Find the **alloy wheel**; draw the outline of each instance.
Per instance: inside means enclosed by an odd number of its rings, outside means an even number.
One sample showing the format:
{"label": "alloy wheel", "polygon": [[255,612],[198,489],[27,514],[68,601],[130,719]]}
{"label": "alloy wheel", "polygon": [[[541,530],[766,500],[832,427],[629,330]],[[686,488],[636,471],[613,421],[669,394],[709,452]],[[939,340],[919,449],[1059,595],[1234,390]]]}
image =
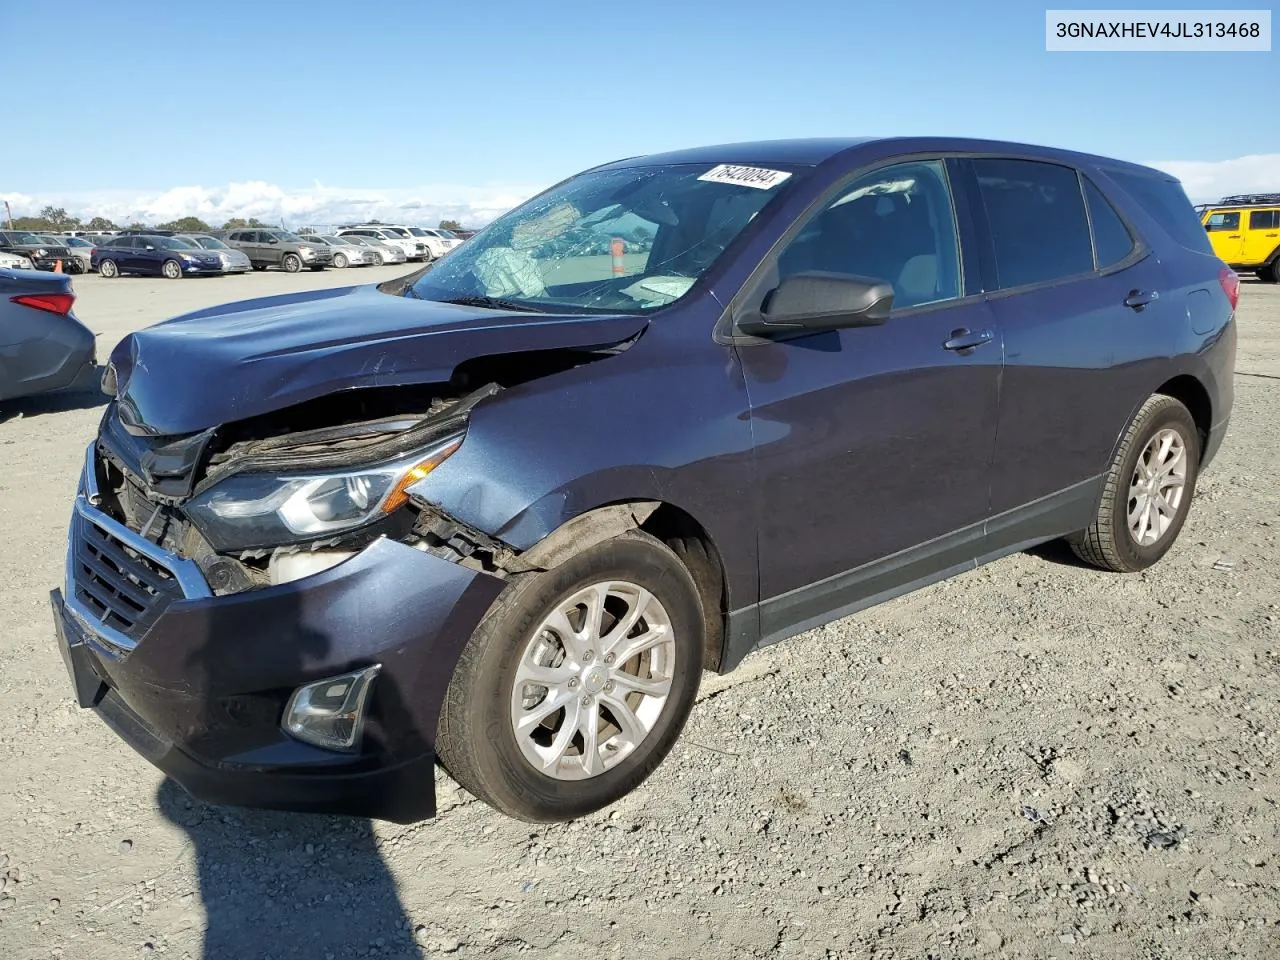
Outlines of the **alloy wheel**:
{"label": "alloy wheel", "polygon": [[626,581],[606,581],[584,587],[558,603],[533,632],[521,653],[511,693],[510,722],[523,757],[538,771],[558,780],[579,780],[601,775],[634,751],[654,729],[670,696],[675,662],[675,639],[666,609],[650,591]]}
{"label": "alloy wheel", "polygon": [[1127,517],[1130,534],[1139,546],[1149,546],[1159,541],[1174,523],[1184,496],[1188,465],[1186,443],[1177,430],[1166,428],[1157,432],[1149,441],[1138,458],[1129,488]]}

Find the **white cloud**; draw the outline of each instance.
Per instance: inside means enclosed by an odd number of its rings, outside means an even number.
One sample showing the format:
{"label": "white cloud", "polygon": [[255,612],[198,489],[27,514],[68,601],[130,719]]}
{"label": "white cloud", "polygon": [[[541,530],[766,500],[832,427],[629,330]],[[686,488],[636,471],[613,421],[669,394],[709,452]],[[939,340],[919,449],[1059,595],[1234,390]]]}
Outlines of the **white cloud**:
{"label": "white cloud", "polygon": [[139,192],[118,190],[52,192],[47,194],[1,193],[0,198],[9,202],[14,217],[35,215],[46,205],[58,206],[85,220],[101,215],[121,224],[136,221],[154,224],[189,215],[197,216],[216,227],[232,217],[255,218],[272,224],[282,222],[291,227],[371,219],[433,226],[442,219],[454,219],[469,227],[481,226],[543,189],[545,184],[497,183],[476,186],[443,184],[394,189],[332,187],[317,183],[308,188],[288,189],[262,181],[234,182],[220,187],[180,186],[157,192]]}
{"label": "white cloud", "polygon": [[1193,203],[1216,201],[1225,196],[1252,193],[1269,193],[1280,192],[1280,153],[1253,155],[1221,161],[1151,161],[1146,164],[1178,177]]}

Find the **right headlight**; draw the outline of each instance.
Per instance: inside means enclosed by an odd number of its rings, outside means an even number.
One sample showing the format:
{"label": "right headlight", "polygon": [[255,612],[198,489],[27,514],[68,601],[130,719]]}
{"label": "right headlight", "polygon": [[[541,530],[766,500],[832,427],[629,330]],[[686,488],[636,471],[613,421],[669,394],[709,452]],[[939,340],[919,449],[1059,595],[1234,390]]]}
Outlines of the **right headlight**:
{"label": "right headlight", "polygon": [[357,466],[331,472],[234,474],[188,502],[184,510],[217,551],[279,546],[355,529],[390,514],[408,502],[410,489],[455,452],[463,442],[461,434],[422,450],[382,463]]}

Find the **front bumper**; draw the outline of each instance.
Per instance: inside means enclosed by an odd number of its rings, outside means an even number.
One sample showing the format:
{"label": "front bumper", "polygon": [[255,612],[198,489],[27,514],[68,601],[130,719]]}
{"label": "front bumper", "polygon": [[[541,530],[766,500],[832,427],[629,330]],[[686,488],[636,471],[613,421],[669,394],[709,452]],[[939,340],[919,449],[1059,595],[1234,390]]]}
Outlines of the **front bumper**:
{"label": "front bumper", "polygon": [[[103,586],[74,540],[86,523],[152,558],[166,553],[121,527],[96,508],[82,489],[76,501],[65,589],[51,594],[58,643],[80,705],[93,710],[132,747],[198,798],[209,802],[414,822],[434,815],[434,739],[440,706],[461,649],[504,585],[503,581],[383,538],[331,570],[290,583],[222,597],[209,596],[202,582],[191,585],[189,562],[168,554],[182,586],[136,637],[125,636],[96,614],[92,598]],[[295,687],[375,663],[383,664],[369,703],[362,746],[357,754],[338,754],[294,740],[279,728],[284,706]]]}

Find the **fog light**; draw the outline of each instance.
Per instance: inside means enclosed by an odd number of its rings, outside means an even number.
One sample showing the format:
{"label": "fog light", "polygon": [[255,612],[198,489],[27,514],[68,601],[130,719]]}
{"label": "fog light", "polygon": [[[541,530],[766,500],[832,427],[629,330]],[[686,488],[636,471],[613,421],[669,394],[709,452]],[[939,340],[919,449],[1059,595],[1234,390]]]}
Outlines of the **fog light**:
{"label": "fog light", "polygon": [[281,726],[289,734],[297,739],[326,749],[354,753],[359,747],[364,725],[364,713],[372,683],[382,666],[375,665],[362,670],[325,679],[298,688],[289,699]]}

